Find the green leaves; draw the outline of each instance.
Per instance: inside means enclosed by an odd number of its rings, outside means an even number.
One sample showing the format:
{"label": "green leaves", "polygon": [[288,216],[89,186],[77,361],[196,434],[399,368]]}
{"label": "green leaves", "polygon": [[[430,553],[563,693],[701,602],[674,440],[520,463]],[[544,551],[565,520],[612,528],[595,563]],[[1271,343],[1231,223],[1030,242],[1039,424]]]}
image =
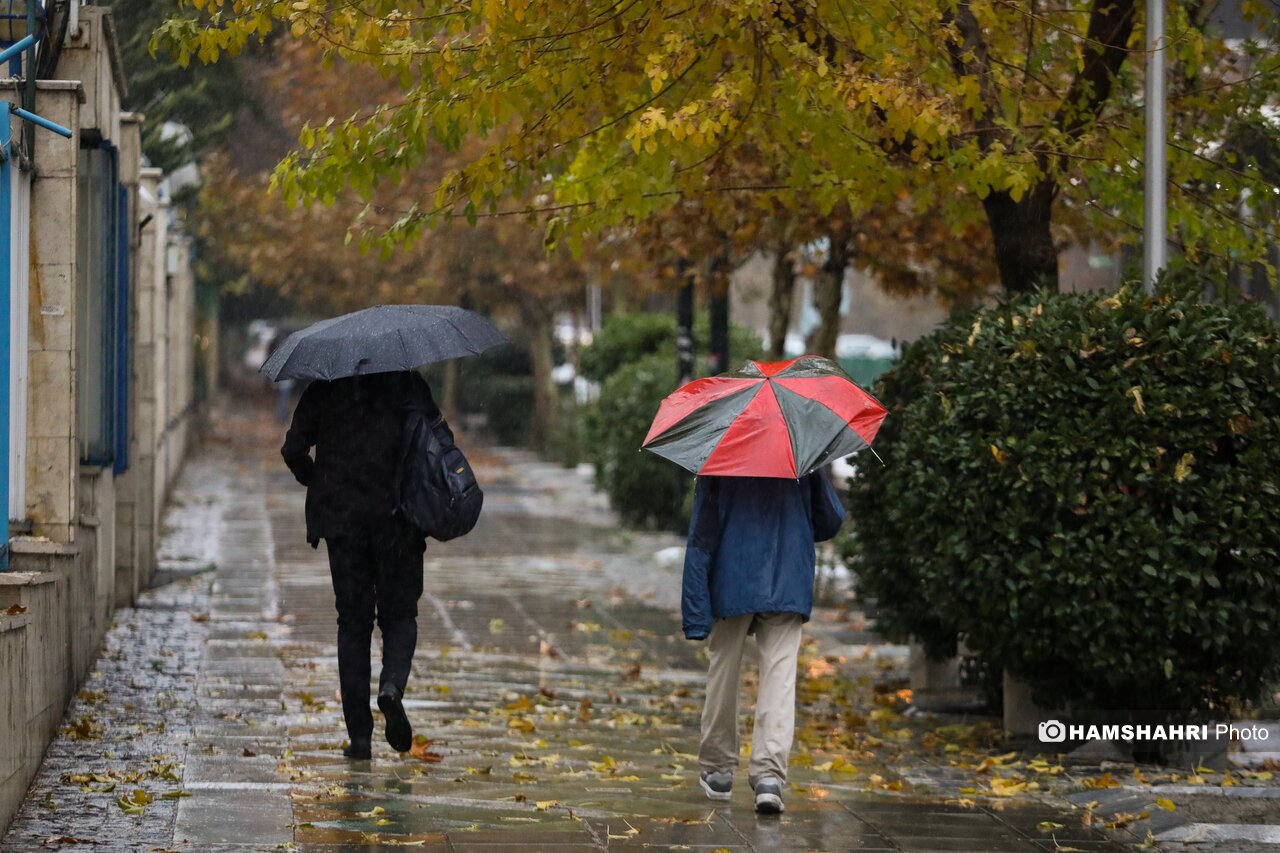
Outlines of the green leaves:
{"label": "green leaves", "polygon": [[877,395],[892,409],[875,444],[887,465],[862,466],[849,494],[856,531],[845,550],[866,594],[879,600],[879,627],[947,654],[959,636],[997,670],[1007,670],[1031,682],[1045,705],[1178,709],[1251,698],[1280,675],[1269,614],[1280,608],[1280,503],[1269,497],[1280,485],[1280,343],[1276,326],[1256,306],[1205,303],[1196,284],[1165,283],[1150,297],[1134,286],[1109,295],[1029,295],[958,318],[907,349],[899,365],[882,379]]}

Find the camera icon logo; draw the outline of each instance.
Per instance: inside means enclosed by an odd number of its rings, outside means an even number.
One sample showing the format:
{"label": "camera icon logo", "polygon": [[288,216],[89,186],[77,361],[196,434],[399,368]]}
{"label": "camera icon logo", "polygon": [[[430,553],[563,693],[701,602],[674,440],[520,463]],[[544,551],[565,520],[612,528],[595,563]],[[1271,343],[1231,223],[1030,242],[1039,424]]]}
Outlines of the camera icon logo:
{"label": "camera icon logo", "polygon": [[1057,720],[1048,720],[1038,724],[1038,737],[1041,742],[1046,743],[1060,743],[1065,741],[1067,732],[1064,724]]}

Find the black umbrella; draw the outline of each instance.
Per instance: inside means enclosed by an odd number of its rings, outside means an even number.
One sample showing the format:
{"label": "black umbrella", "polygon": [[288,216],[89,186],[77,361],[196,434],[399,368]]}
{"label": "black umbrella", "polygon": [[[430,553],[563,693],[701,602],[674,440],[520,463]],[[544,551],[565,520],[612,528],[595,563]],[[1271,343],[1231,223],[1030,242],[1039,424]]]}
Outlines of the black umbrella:
{"label": "black umbrella", "polygon": [[411,305],[382,305],[322,321],[290,335],[261,367],[261,372],[274,381],[285,379],[315,379],[328,380],[357,375],[412,370],[426,364],[479,353],[506,342],[506,338],[486,319],[468,310],[453,306]]}

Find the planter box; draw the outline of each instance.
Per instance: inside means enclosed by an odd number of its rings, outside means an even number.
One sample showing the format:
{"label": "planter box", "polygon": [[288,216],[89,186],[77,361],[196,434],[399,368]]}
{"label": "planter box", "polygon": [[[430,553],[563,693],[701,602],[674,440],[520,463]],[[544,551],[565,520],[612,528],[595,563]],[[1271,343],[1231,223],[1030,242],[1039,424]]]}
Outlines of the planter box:
{"label": "planter box", "polygon": [[21,689],[26,694],[27,738],[34,744],[40,744],[40,751],[55,735],[74,687],[70,662],[70,637],[67,622],[67,576],[59,571],[34,572],[12,571],[0,574],[0,611],[15,605],[25,606],[29,622],[26,629],[26,652]]}
{"label": "planter box", "polygon": [[13,617],[0,615],[0,837],[18,810],[26,793],[31,776],[27,729],[27,692],[24,685],[27,648],[27,634],[30,618],[27,614]]}
{"label": "planter box", "polygon": [[961,673],[961,655],[940,660],[929,657],[921,645],[914,643],[909,646],[909,680],[912,691],[912,704],[921,711],[943,713],[970,712],[983,706],[985,698],[980,687],[964,683]]}

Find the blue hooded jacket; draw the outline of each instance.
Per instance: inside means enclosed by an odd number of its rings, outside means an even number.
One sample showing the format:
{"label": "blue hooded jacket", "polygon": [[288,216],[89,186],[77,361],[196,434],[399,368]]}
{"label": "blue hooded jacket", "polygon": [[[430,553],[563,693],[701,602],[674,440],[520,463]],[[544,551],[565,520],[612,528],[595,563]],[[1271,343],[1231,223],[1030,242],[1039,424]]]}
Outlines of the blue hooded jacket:
{"label": "blue hooded jacket", "polygon": [[816,472],[797,480],[737,477],[702,477],[698,479],[683,572],[682,625],[685,637],[692,640],[707,638],[715,619],[753,613],[795,612],[808,621],[812,607],[816,556],[814,543],[834,537],[845,516],[844,506],[824,473]]}

